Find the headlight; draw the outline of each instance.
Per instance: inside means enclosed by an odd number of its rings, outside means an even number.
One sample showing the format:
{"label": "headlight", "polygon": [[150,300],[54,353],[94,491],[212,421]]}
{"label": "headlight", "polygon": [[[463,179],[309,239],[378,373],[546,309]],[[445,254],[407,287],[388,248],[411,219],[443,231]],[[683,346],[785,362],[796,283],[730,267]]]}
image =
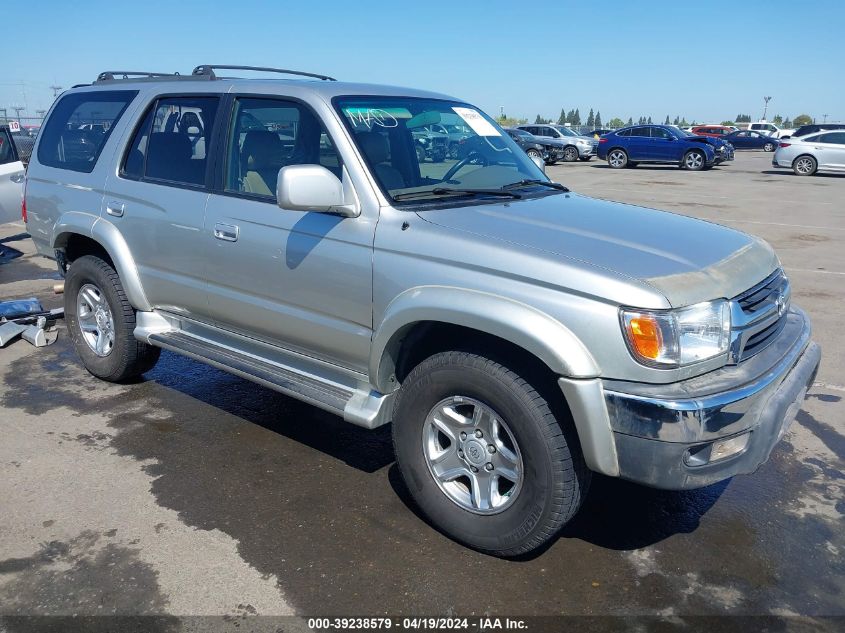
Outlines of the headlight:
{"label": "headlight", "polygon": [[723,300],[695,304],[687,308],[665,311],[641,311],[624,309],[620,311],[622,328],[631,353],[640,363],[651,366],[668,368],[682,366],[716,357],[727,352],[729,347],[731,323],[729,304]]}
{"label": "headlight", "polygon": [[586,145],[591,145],[591,141],[583,139],[577,139],[576,142],[577,144]]}

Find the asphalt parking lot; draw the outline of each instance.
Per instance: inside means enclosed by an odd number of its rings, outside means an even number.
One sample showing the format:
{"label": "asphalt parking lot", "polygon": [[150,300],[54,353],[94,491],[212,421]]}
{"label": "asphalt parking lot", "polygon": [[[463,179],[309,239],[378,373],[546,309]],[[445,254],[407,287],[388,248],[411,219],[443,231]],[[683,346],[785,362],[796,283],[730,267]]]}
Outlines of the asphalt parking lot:
{"label": "asphalt parking lot", "polygon": [[[38,350],[20,341],[0,351],[0,615],[151,614],[244,616],[253,614],[346,615],[414,614],[603,615],[766,615],[845,616],[845,533],[843,529],[845,462],[845,339],[839,331],[845,288],[845,175],[822,175],[804,179],[771,167],[771,153],[738,151],[735,162],[699,174],[649,165],[616,172],[597,160],[552,166],[548,175],[579,193],[665,209],[717,222],[762,236],[775,247],[793,284],[793,300],[808,311],[824,355],[817,382],[785,439],[758,473],[687,493],[660,492],[597,476],[582,512],[546,552],[525,561],[502,561],[467,550],[432,530],[415,512],[400,484],[387,427],[370,432],[244,380],[166,352],[157,367],[136,384],[110,385],[88,375],[77,360],[62,328],[54,345]],[[36,258],[20,224],[0,225],[0,241],[24,254],[0,266],[0,299],[37,295],[50,307],[62,301],[49,291],[56,278],[52,262]]]}

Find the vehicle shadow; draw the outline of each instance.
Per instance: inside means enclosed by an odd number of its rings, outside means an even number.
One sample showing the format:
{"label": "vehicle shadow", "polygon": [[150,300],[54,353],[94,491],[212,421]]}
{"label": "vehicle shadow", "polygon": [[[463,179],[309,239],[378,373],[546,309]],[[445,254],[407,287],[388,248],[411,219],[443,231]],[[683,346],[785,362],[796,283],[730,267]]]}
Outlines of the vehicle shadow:
{"label": "vehicle shadow", "polygon": [[[598,162],[600,163],[591,164],[589,167],[623,172],[626,171],[686,171],[681,169],[675,164],[639,164],[635,167],[627,167],[619,169],[612,168],[605,162]],[[704,171],[716,171],[720,170],[721,166],[715,164],[714,166]]]}
{"label": "vehicle shadow", "polygon": [[[770,169],[761,171],[760,173],[768,175],[779,175],[798,178],[808,178],[804,176],[797,176],[790,168],[783,168],[781,169]],[[838,179],[845,178],[845,174],[841,173],[818,172],[809,178],[829,178]]]}

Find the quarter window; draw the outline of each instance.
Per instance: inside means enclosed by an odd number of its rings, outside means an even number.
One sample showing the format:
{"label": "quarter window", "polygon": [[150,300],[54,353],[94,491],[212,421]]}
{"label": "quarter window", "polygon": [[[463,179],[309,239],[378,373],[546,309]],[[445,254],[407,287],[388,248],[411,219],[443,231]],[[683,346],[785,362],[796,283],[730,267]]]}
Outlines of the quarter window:
{"label": "quarter window", "polygon": [[263,98],[240,98],[236,101],[229,133],[225,189],[229,191],[268,197],[275,197],[278,172],[282,167],[294,165],[313,164],[327,168],[340,178],[342,164],[334,144],[317,116],[302,104],[291,101]]}
{"label": "quarter window", "polygon": [[70,94],[62,98],[57,104],[40,134],[38,157],[39,162],[47,166],[87,173],[92,171],[103,148],[115,125],[133,98],[137,95],[137,91],[94,91]]}
{"label": "quarter window", "polygon": [[826,143],[838,144],[842,145],[845,144],[845,132],[835,132],[821,135],[820,141]]}

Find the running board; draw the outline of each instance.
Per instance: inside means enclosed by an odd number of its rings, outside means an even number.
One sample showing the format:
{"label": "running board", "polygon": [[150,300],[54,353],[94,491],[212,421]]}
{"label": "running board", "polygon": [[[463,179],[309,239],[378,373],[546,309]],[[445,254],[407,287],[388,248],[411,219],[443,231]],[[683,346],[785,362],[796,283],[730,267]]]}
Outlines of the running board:
{"label": "running board", "polygon": [[366,428],[374,428],[390,421],[389,417],[392,411],[392,394],[385,395],[365,387],[356,387],[322,379],[272,361],[216,344],[212,341],[176,330],[153,332],[144,337],[150,344],[181,354],[277,391],[343,417],[347,421]]}

